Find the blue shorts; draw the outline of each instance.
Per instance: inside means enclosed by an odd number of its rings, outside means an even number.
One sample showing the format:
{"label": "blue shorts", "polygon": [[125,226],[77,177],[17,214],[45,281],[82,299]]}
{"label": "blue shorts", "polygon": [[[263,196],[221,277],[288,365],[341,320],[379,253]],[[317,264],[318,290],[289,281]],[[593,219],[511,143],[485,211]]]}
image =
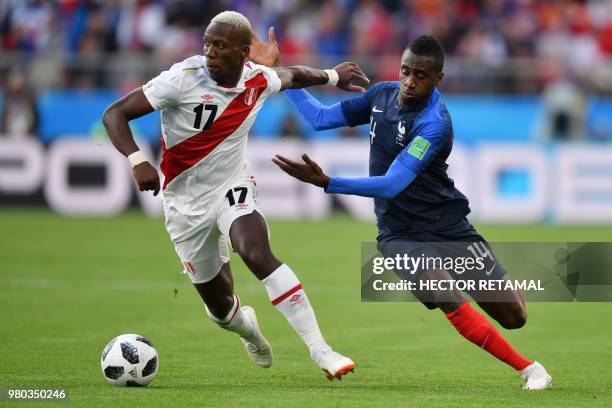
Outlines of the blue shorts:
{"label": "blue shorts", "polygon": [[433,269],[442,269],[447,271],[453,279],[462,280],[504,280],[507,274],[503,267],[496,258],[490,246],[485,240],[465,218],[456,223],[437,230],[414,229],[408,232],[382,232],[378,237],[378,249],[384,257],[401,258],[407,256],[414,259],[421,258],[421,262],[411,263],[413,268],[395,269],[395,273],[402,279],[410,281],[418,281],[421,273],[426,270]]}

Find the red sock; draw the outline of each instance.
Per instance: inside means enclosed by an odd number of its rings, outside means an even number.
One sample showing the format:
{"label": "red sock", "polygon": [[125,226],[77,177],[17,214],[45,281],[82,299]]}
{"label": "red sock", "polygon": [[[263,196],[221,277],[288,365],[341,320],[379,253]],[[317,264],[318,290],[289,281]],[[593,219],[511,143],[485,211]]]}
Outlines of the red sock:
{"label": "red sock", "polygon": [[446,315],[448,319],[462,336],[471,342],[485,350],[500,360],[511,366],[516,370],[521,370],[533,363],[519,354],[503,337],[486,318],[471,306],[469,302],[466,302],[456,310]]}

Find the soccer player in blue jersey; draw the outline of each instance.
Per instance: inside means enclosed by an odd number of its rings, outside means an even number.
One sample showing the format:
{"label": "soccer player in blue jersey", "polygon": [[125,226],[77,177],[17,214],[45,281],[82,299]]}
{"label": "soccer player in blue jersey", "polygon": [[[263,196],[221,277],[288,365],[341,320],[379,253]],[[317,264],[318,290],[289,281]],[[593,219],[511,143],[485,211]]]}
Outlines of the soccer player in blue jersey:
{"label": "soccer player in blue jersey", "polygon": [[[384,255],[392,257],[407,248],[418,248],[418,254],[439,255],[446,250],[454,256],[469,255],[479,248],[478,253],[488,254],[485,279],[506,279],[506,273],[493,256],[487,244],[465,217],[470,211],[467,198],[457,189],[447,174],[447,160],[453,146],[453,130],[449,113],[443,103],[438,88],[443,78],[444,51],[439,41],[433,36],[419,36],[407,47],[402,55],[398,82],[379,82],[362,95],[330,106],[324,106],[304,90],[286,90],[285,94],[306,120],[317,130],[370,124],[370,142],[369,177],[361,178],[328,177],[318,165],[304,153],[301,164],[277,154],[273,160],[283,171],[300,180],[323,188],[326,193],[352,194],[374,198],[378,230],[378,247]],[[538,390],[552,387],[552,379],[541,364],[525,358],[514,349],[484,316],[467,302],[460,291],[433,291],[414,292],[415,296],[430,309],[440,309],[461,335],[518,371],[525,382],[523,389]],[[474,297],[480,307],[506,329],[518,329],[526,323],[525,306],[519,291],[502,291],[496,301],[487,301]],[[280,65],[277,45],[272,28],[268,44],[256,38],[250,59],[269,65]],[[407,275],[397,272],[403,279],[420,280],[447,280],[459,278],[457,272],[434,268]],[[427,243],[443,243],[441,248]]]}

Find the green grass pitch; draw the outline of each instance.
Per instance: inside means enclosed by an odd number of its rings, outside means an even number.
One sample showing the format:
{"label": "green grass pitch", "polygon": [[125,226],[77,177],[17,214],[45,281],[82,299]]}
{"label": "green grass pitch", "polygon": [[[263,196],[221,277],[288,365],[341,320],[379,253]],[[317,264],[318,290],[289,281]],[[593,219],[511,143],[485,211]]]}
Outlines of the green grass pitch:
{"label": "green grass pitch", "polygon": [[[283,317],[271,307],[264,289],[236,257],[231,258],[237,289],[244,303],[255,306],[262,329],[274,348],[275,360],[271,369],[260,369],[249,362],[236,335],[216,328],[205,316],[201,302],[186,277],[179,274],[180,265],[161,222],[133,212],[113,219],[63,218],[44,211],[1,211],[0,216],[0,388],[69,388],[71,406],[200,406],[321,407],[460,406],[507,407],[612,406],[612,317],[612,303],[530,303],[528,324],[518,331],[501,331],[520,352],[543,363],[553,376],[554,389],[533,394],[521,390],[518,374],[459,336],[439,311],[430,311],[415,303],[360,303],[360,242],[374,240],[374,226],[339,216],[322,222],[296,221],[271,221],[273,250],[298,273],[315,308],[320,325],[330,345],[355,359],[358,369],[342,381],[327,382]],[[99,368],[100,351],[109,340],[120,333],[139,333],[153,340],[160,354],[160,369],[154,382],[147,388],[117,388],[106,383]],[[480,230],[491,241],[612,241],[611,227],[482,226]]]}

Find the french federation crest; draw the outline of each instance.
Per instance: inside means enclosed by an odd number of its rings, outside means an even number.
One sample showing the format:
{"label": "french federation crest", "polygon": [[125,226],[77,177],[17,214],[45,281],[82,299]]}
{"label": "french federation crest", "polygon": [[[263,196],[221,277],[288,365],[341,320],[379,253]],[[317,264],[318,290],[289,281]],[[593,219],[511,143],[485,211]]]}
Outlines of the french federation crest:
{"label": "french federation crest", "polygon": [[404,145],[405,131],[406,131],[405,127],[406,123],[405,121],[399,121],[398,124],[398,133],[396,137],[395,142],[397,144]]}
{"label": "french federation crest", "polygon": [[254,102],[256,98],[256,94],[257,90],[256,88],[250,88],[246,90],[244,98],[244,103],[248,106],[252,105]]}

